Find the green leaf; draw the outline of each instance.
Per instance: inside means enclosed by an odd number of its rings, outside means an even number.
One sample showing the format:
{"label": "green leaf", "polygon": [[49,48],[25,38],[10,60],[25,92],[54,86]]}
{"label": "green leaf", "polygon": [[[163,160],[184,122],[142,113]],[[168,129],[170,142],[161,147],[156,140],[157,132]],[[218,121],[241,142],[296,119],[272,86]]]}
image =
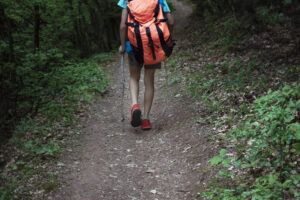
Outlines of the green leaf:
{"label": "green leaf", "polygon": [[8,192],[6,191],[4,191],[1,195],[1,196],[0,200],[5,200],[6,196]]}
{"label": "green leaf", "polygon": [[231,177],[231,173],[227,171],[222,169],[222,170],[219,171],[219,174],[223,176],[230,177]]}
{"label": "green leaf", "polygon": [[290,131],[294,134],[296,139],[299,140],[300,140],[300,123],[294,123],[289,126]]}
{"label": "green leaf", "polygon": [[268,178],[269,184],[271,184],[271,185],[275,183],[278,179],[279,175],[279,173],[275,173],[277,174],[270,174]]}
{"label": "green leaf", "polygon": [[287,188],[291,185],[292,181],[293,180],[287,180],[282,184],[283,188]]}
{"label": "green leaf", "polygon": [[285,6],[290,5],[292,2],[292,0],[284,0],[283,3]]}
{"label": "green leaf", "polygon": [[293,144],[294,149],[295,147],[295,151],[299,156],[300,154],[300,142]]}
{"label": "green leaf", "polygon": [[222,161],[222,165],[226,168],[229,168],[230,166],[230,160],[231,159],[227,158],[226,159]]}
{"label": "green leaf", "polygon": [[218,165],[222,162],[223,158],[219,156],[216,156],[211,159],[210,160],[211,166],[213,166]]}
{"label": "green leaf", "polygon": [[299,183],[300,179],[300,175],[298,174],[294,174],[296,175],[292,175],[291,178],[292,179],[294,184],[297,185]]}
{"label": "green leaf", "polygon": [[242,164],[241,166],[243,169],[251,167],[253,165],[246,163],[248,164]]}
{"label": "green leaf", "polygon": [[220,155],[223,159],[226,155],[226,149],[221,149],[219,155],[220,153]]}

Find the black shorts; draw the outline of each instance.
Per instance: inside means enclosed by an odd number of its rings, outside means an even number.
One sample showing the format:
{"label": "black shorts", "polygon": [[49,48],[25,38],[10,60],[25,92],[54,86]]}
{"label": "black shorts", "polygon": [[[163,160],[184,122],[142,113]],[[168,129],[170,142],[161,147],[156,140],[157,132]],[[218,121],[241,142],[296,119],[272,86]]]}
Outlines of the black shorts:
{"label": "black shorts", "polygon": [[[142,68],[143,66],[143,64],[139,63],[136,59],[133,53],[128,53],[128,60],[129,66],[137,67]],[[161,63],[156,63],[158,64],[150,65],[144,65],[145,69],[161,69]]]}

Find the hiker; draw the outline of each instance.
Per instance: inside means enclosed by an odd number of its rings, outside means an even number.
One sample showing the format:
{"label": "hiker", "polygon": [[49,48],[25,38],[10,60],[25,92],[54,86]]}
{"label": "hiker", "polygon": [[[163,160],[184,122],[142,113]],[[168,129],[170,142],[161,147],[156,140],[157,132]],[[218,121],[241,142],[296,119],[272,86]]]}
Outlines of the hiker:
{"label": "hiker", "polygon": [[[154,48],[153,42],[151,38],[151,33],[148,33],[149,27],[147,33],[148,38],[145,40],[140,40],[142,46],[142,42],[149,41],[145,46],[151,46],[151,53],[146,53],[142,58],[135,55],[142,53],[138,50],[136,48],[134,53],[132,49],[133,47],[128,40],[129,37],[128,31],[131,27],[135,32],[136,24],[135,17],[131,14],[136,11],[132,11],[126,6],[131,7],[128,3],[133,2],[136,4],[140,3],[141,4],[138,8],[144,7],[148,5],[153,2],[157,2],[154,6],[156,12],[158,12],[158,2],[161,7],[159,16],[160,18],[164,17],[164,20],[158,19],[158,13],[155,13],[156,20],[155,22],[159,21],[156,25],[161,22],[161,23],[165,22],[164,25],[159,26],[165,26],[165,23],[168,28],[164,29],[164,31],[167,29],[169,36],[174,24],[173,16],[172,18],[169,7],[166,0],[133,0],[128,2],[124,0],[120,0],[118,4],[122,8],[122,14],[120,26],[120,31],[121,45],[119,48],[119,52],[123,55],[126,51],[128,55],[129,70],[130,72],[130,92],[132,104],[131,115],[131,124],[133,127],[137,127],[141,125],[142,130],[147,130],[151,129],[150,116],[150,112],[153,100],[154,94],[154,78],[155,70],[161,68],[161,62],[155,63],[159,59],[166,59],[161,57],[169,56],[171,54],[174,44],[171,40],[167,45],[165,40],[160,38],[164,43],[163,47],[161,47],[166,53],[155,53],[159,47],[157,44]],[[144,72],[144,83],[145,87],[144,100],[144,108],[143,119],[141,119],[141,109],[138,104],[139,84],[140,76],[143,65],[145,69]],[[147,7],[141,15],[143,17],[150,13],[153,18],[153,11]],[[146,64],[146,59],[149,58],[150,60],[150,64]],[[132,18],[131,19],[131,23],[128,23],[128,19]],[[129,36],[135,36],[136,32]],[[140,41],[135,40],[137,44]],[[128,26],[131,24],[132,27]],[[151,45],[150,41],[153,43]],[[160,34],[156,32],[156,34]],[[152,36],[154,35],[152,32]],[[162,32],[161,34],[163,38]],[[152,62],[156,64],[151,63]]]}

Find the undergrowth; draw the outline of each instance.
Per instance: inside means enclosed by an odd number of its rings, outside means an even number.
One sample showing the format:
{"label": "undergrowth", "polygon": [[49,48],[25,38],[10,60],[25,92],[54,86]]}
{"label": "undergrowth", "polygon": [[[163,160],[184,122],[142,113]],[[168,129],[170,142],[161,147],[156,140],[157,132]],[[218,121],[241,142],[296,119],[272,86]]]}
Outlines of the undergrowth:
{"label": "undergrowth", "polygon": [[[48,87],[39,90],[35,90],[35,84],[40,85],[39,83],[26,84],[28,88],[23,91],[24,95],[33,94],[39,97],[43,103],[39,105],[39,109],[35,116],[29,115],[25,117],[17,124],[11,137],[6,144],[1,147],[0,156],[9,160],[4,163],[5,167],[1,169],[2,171],[0,178],[0,199],[20,199],[20,195],[24,199],[30,199],[31,194],[35,194],[40,191],[49,192],[57,188],[58,182],[55,176],[46,170],[48,165],[52,163],[57,159],[66,143],[65,138],[74,136],[81,133],[79,129],[81,115],[85,109],[85,105],[89,103],[93,98],[102,94],[105,92],[108,80],[101,66],[105,62],[111,58],[112,54],[100,54],[85,60],[65,62],[63,66],[57,68],[45,77]],[[19,105],[21,110],[31,105],[25,101]],[[36,76],[32,74],[29,76]]]}
{"label": "undergrowth", "polygon": [[226,154],[226,150],[222,149],[219,155],[210,160],[212,166],[220,165],[224,168],[218,172],[223,181],[231,181],[230,188],[220,184],[208,189],[208,192],[204,192],[203,196],[212,199],[220,200],[247,199],[260,199],[267,200],[276,199],[280,200],[287,199],[296,199],[300,194],[297,186],[300,180],[300,176],[297,170],[300,148],[300,87],[299,86],[285,86],[281,89],[277,91],[269,91],[267,95],[261,97],[254,101],[253,107],[254,111],[247,118],[238,128],[229,130],[229,141],[234,141],[235,145],[234,154]]}
{"label": "undergrowth", "polygon": [[[210,163],[218,172],[217,176],[202,188],[202,195],[203,199],[222,200],[266,200],[295,199],[299,197],[299,170],[300,96],[299,78],[300,66],[289,62],[297,57],[291,57],[289,61],[283,60],[279,63],[272,59],[286,54],[282,51],[289,43],[272,44],[272,38],[265,39],[267,35],[271,37],[268,33],[253,33],[248,31],[252,28],[240,23],[231,17],[203,22],[190,29],[191,33],[189,38],[170,60],[171,72],[175,73],[174,77],[180,77],[186,90],[186,94],[195,99],[195,103],[202,106],[199,110],[200,118],[195,122],[212,126],[217,147],[221,149],[218,155],[210,159]],[[268,43],[270,49],[274,46],[274,50],[263,50]],[[248,41],[254,34],[258,34],[254,38],[259,40]],[[282,47],[278,51],[275,47],[276,45]],[[266,56],[260,56],[262,51]],[[254,48],[245,48],[246,45]]]}

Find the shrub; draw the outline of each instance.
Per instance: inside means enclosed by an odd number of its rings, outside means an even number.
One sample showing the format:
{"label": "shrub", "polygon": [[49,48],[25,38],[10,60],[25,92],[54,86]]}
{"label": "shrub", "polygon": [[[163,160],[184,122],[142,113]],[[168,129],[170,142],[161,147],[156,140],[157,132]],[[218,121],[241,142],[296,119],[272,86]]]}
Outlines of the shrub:
{"label": "shrub", "polygon": [[[269,91],[267,95],[261,97],[254,102],[254,114],[249,117],[241,127],[230,132],[231,138],[229,139],[236,142],[235,156],[227,156],[225,149],[221,150],[219,155],[211,159],[211,165],[221,165],[224,167],[219,173],[234,182],[232,183],[231,188],[223,187],[216,188],[204,193],[204,196],[214,199],[261,199],[265,200],[270,199],[292,199],[298,197],[297,185],[300,180],[300,176],[295,170],[297,169],[300,151],[300,86],[286,86],[278,91]],[[232,168],[237,169],[232,171]]]}

